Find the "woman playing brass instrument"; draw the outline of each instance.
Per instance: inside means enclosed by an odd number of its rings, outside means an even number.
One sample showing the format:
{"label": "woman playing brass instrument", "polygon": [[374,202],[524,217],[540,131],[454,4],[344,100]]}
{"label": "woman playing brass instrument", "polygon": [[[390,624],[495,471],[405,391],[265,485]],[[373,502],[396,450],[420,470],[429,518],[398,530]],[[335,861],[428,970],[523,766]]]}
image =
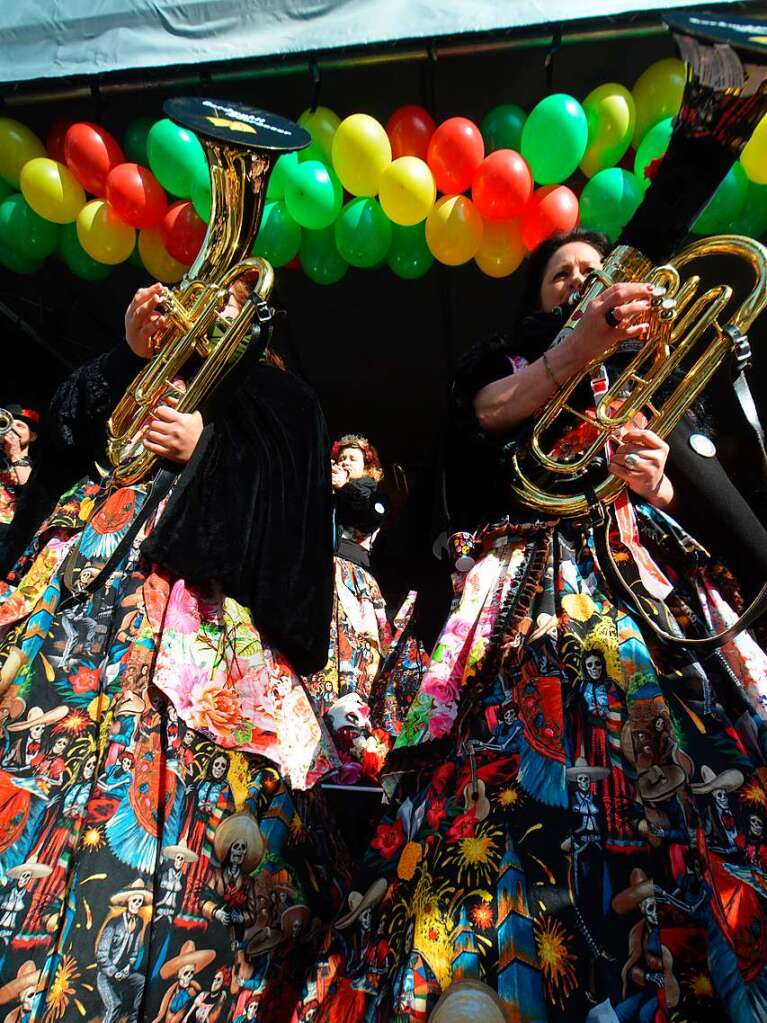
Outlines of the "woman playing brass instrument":
{"label": "woman playing brass instrument", "polygon": [[[767,536],[720,468],[701,422],[688,416],[666,443],[636,420],[611,445],[603,466],[628,484],[616,501],[611,560],[601,558],[596,513],[558,519],[531,510],[516,499],[515,455],[540,407],[599,355],[606,363],[574,392],[572,432],[561,437],[562,461],[590,443],[595,406],[622,346],[643,339],[649,319],[647,284],[616,284],[574,311],[567,301],[608,253],[604,237],[576,232],[541,247],[530,259],[528,301],[513,328],[468,353],[453,383],[439,501],[452,533],[454,598],[416,696],[386,764],[397,797],[378,828],[347,906],[328,935],[298,1018],[333,1023],[478,1020],[574,1023],[650,1023],[725,1018],[737,1023],[762,1022],[767,1004],[767,656],[745,631],[716,652],[658,642],[656,617],[685,638],[706,636],[733,622],[741,593],[724,562],[734,563],[744,584],[759,585],[767,574]],[[692,67],[668,149],[641,206],[619,240],[658,265],[673,255],[766,109],[763,68],[747,68],[729,48],[716,53],[686,35],[683,45]],[[687,20],[719,44],[727,33],[758,49],[751,24],[695,14]],[[616,561],[643,608],[640,614],[608,569]],[[683,526],[688,520],[702,523],[708,551]],[[724,52],[737,73],[718,77]]]}
{"label": "woman playing brass instrument", "polygon": [[[530,259],[527,308],[514,329],[480,345],[464,358],[453,386],[447,465],[447,501],[454,527],[463,531],[453,606],[386,769],[402,775],[396,805],[377,830],[351,908],[366,897],[370,906],[363,929],[343,917],[325,951],[319,970],[339,970],[321,1020],[443,1019],[437,1001],[470,980],[476,1018],[611,1021],[708,1018],[709,1011],[737,1021],[757,1021],[767,989],[767,913],[761,893],[767,859],[765,782],[767,657],[747,633],[705,659],[664,648],[622,600],[598,562],[589,519],[550,521],[510,501],[508,443],[551,395],[594,357],[647,334],[650,292],[644,283],[614,285],[591,303],[568,338],[549,348],[571,311],[570,300],[609,249],[605,236],[580,231],[545,242]],[[733,489],[717,461],[696,453],[686,440],[692,430],[709,443],[700,422],[690,417],[669,444],[639,424],[624,431],[608,468],[629,484],[624,517],[631,531],[612,540],[625,572],[628,559],[687,635],[700,635],[732,619],[741,594],[725,564],[733,535],[711,555],[672,517],[705,500],[687,467],[685,448],[710,486]],[[767,535],[743,507],[740,542],[751,540],[764,572]],[[714,497],[705,512],[715,516]]]}
{"label": "woman playing brass instrument", "polygon": [[[150,352],[152,336],[165,324],[159,285],[138,291],[126,313],[126,341],[75,372],[56,394],[27,504],[18,514],[6,559],[14,561],[0,599],[3,646],[3,750],[0,766],[0,904],[8,909],[0,949],[0,1003],[13,1008],[19,973],[37,975],[39,992],[29,1019],[79,1019],[174,1020],[193,1013],[196,995],[224,975],[243,1013],[248,999],[258,1003],[252,1020],[285,1020],[309,946],[304,938],[318,912],[332,904],[338,856],[309,837],[290,791],[308,789],[337,763],[298,676],[322,667],[327,656],[332,586],[330,454],[324,421],[315,395],[267,348],[265,357],[250,347],[201,412],[183,414],[167,399],[144,426],[144,444],[178,471],[168,493],[129,537],[157,479],[123,486],[94,468],[103,457],[104,421]],[[248,281],[233,284],[222,317],[235,316],[250,293]],[[60,784],[50,786],[47,753],[62,736]],[[25,549],[19,538],[25,525],[35,532]]]}

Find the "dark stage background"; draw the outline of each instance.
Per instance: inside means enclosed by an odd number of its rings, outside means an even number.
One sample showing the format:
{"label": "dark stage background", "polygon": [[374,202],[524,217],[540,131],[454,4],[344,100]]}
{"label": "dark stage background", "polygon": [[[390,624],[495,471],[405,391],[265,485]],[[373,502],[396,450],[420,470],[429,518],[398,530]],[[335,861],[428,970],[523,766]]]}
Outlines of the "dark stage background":
{"label": "dark stage background", "polygon": [[[277,301],[288,313],[281,335],[298,368],[319,392],[332,434],[364,431],[379,448],[386,465],[401,463],[411,480],[429,460],[444,412],[447,383],[457,357],[480,337],[510,321],[523,277],[521,270],[506,280],[491,280],[471,264],[455,269],[435,265],[424,278],[413,282],[399,280],[387,268],[375,271],[350,270],[342,282],[329,288],[315,285],[299,270],[279,270]],[[135,288],[148,282],[144,273],[125,263],[103,283],[83,283],[52,258],[33,278],[14,275],[0,268],[0,302],[31,325],[44,343],[42,347],[0,315],[3,367],[0,398],[44,404],[70,365],[76,365],[120,339],[124,310]],[[479,122],[490,107],[513,100],[529,110],[547,92],[546,49],[533,48],[323,71],[319,101],[345,116],[360,109],[384,121],[401,104],[418,101],[430,107],[437,120],[460,114]],[[567,92],[581,99],[595,86],[613,79],[631,87],[642,70],[659,58],[676,54],[670,35],[565,45],[555,54],[549,90]],[[162,91],[140,89],[121,98],[8,107],[6,112],[30,125],[43,137],[56,116],[98,121],[120,138],[128,121],[140,114],[161,115]],[[313,89],[307,76],[278,76],[211,88],[210,94],[234,98],[295,118],[310,103]],[[716,389],[712,403],[721,432],[719,447],[747,490],[757,457],[742,432],[723,387]],[[764,324],[754,331],[754,388],[763,407],[767,372],[766,332]]]}

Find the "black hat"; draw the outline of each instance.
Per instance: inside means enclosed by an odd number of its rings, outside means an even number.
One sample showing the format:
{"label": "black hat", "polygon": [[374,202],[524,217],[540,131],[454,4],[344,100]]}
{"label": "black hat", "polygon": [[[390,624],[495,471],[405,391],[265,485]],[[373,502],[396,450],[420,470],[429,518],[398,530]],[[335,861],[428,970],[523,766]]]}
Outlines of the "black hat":
{"label": "black hat", "polygon": [[36,410],[17,403],[7,404],[3,407],[15,418],[24,422],[33,430],[38,431],[41,423],[41,414]]}

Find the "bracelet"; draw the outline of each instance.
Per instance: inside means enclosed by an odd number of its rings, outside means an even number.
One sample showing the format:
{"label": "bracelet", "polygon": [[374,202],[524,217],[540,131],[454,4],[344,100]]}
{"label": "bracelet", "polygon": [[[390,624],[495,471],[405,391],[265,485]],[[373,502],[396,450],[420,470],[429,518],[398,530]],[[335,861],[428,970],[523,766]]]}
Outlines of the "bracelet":
{"label": "bracelet", "polygon": [[544,351],[542,358],[545,371],[553,383],[558,392],[562,392],[562,385],[558,382],[548,361],[547,353]]}
{"label": "bracelet", "polygon": [[13,467],[31,467],[31,462],[29,458],[22,458],[18,460],[8,464]]}

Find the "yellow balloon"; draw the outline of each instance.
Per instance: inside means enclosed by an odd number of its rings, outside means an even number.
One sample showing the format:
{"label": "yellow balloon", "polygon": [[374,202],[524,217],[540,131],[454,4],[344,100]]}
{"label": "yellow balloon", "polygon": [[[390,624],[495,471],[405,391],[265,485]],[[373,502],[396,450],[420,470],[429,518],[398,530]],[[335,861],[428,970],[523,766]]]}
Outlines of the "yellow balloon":
{"label": "yellow balloon", "polygon": [[332,158],[332,145],[335,134],[341,122],[337,114],[329,108],[323,106],[319,106],[314,110],[307,109],[299,116],[298,123],[309,132],[315,145],[321,150],[325,160],[330,162]]}
{"label": "yellow balloon", "polygon": [[152,228],[140,230],[138,245],[139,253],[144,266],[152,277],[163,283],[177,283],[188,268],[170,256],[163,243],[159,228]]}
{"label": "yellow balloon", "polygon": [[15,187],[19,187],[21,170],[28,161],[38,157],[46,157],[45,147],[33,132],[20,122],[14,119],[4,117],[0,117],[0,176]]}
{"label": "yellow balloon", "polygon": [[123,262],[131,255],[135,245],[135,230],[118,218],[107,201],[102,199],[94,199],[87,203],[80,212],[77,218],[77,231],[78,239],[84,250],[97,262],[113,265]]}
{"label": "yellow balloon", "polygon": [[432,173],[425,161],[413,156],[403,156],[391,162],[381,174],[379,195],[382,208],[391,221],[400,225],[411,226],[421,222],[430,214],[436,199],[436,187]]}
{"label": "yellow balloon", "polygon": [[474,258],[476,263],[482,271],[490,277],[499,278],[508,276],[516,270],[524,259],[526,250],[521,237],[521,218],[515,218],[511,220],[495,221],[485,219],[481,243]]}
{"label": "yellow balloon", "polygon": [[371,197],[377,194],[382,173],[391,162],[391,146],[387,135],[382,125],[368,114],[357,113],[345,118],[336,130],[332,145],[332,159],[334,168],[344,188],[353,195]]}
{"label": "yellow balloon", "polygon": [[767,184],[767,114],[760,121],[743,150],[740,157],[741,163],[749,179],[756,184]]}
{"label": "yellow balloon", "polygon": [[25,164],[21,171],[20,185],[23,196],[31,208],[40,216],[49,221],[59,224],[73,223],[86,202],[85,192],[65,165],[47,157],[36,157]]}
{"label": "yellow balloon", "polygon": [[623,86],[617,83],[605,83],[592,91],[582,103],[586,114],[589,132],[587,148],[580,165],[582,172],[590,177],[599,171],[617,165],[631,144],[635,125],[635,104],[631,93]]}
{"label": "yellow balloon", "polygon": [[448,195],[439,199],[427,219],[425,231],[428,247],[437,260],[448,265],[460,265],[474,257],[481,245],[483,234],[483,219],[470,199],[463,195]]}
{"label": "yellow balloon", "polygon": [[650,128],[666,118],[675,116],[679,109],[686,79],[686,64],[678,58],[666,58],[656,62],[644,71],[636,81],[632,90],[636,113],[633,140],[635,149]]}

